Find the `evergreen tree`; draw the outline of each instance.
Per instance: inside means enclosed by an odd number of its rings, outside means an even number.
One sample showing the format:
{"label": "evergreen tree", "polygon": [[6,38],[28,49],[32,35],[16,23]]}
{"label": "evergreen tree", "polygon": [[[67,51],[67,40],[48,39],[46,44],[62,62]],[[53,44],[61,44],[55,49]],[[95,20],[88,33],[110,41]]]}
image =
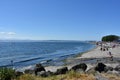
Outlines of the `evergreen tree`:
{"label": "evergreen tree", "polygon": [[106,35],[108,36],[103,36],[102,39],[102,41],[108,41],[106,42],[110,41],[110,42],[119,40],[120,38],[119,36],[115,35]]}

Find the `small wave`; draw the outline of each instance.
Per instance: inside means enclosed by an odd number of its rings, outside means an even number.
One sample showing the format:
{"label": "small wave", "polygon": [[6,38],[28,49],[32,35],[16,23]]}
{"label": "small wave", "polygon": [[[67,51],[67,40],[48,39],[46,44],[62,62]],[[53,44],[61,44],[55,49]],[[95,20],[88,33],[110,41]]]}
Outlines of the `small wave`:
{"label": "small wave", "polygon": [[53,60],[54,59],[50,59],[48,60],[44,60],[40,62],[41,64],[49,62]]}
{"label": "small wave", "polygon": [[15,62],[13,63],[18,63],[27,62],[40,59],[44,59],[44,57],[36,57],[38,58],[33,58],[25,60],[17,61],[19,62]]}
{"label": "small wave", "polygon": [[61,56],[59,57],[68,57],[76,54],[74,54],[73,52],[73,54],[69,54]]}
{"label": "small wave", "polygon": [[32,69],[34,69],[34,65],[31,65],[23,67],[18,67],[17,66],[16,71],[20,71],[23,72],[28,69],[34,70]]}
{"label": "small wave", "polygon": [[[17,62],[13,61],[14,63],[15,64],[20,63],[27,62],[40,59],[44,59],[44,57],[36,57],[38,58],[33,58],[24,60],[18,61]],[[9,67],[14,65],[12,64],[8,64],[0,66],[1,67]]]}

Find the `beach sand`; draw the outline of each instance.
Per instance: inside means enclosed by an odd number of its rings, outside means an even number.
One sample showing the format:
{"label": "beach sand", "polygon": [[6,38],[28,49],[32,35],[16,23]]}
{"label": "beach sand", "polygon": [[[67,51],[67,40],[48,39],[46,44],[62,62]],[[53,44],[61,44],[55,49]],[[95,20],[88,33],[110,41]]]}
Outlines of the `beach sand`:
{"label": "beach sand", "polygon": [[109,51],[112,53],[113,57],[118,58],[120,58],[120,47],[112,48],[111,48],[107,51],[101,51],[100,49],[101,47],[99,45],[98,47],[90,51],[85,53],[79,57],[79,56],[76,58],[98,58],[109,57],[109,53],[108,55]]}
{"label": "beach sand", "polygon": [[[65,66],[67,66],[69,70],[72,66],[73,66],[77,64],[84,63],[86,63],[88,67],[87,70],[88,70],[94,66],[99,62],[101,62],[107,65],[108,66],[110,66],[114,68],[116,66],[120,64],[120,46],[118,46],[114,48],[109,48],[108,52],[107,50],[105,51],[101,51],[100,48],[102,47],[98,46],[97,47],[89,51],[84,53],[81,55],[81,54],[76,57],[72,58],[69,58],[65,60],[65,65],[61,66],[50,66],[46,67],[46,70],[49,71],[49,70],[53,72],[57,71],[56,70]],[[112,62],[109,54],[109,50],[110,51],[113,57],[113,61]]]}

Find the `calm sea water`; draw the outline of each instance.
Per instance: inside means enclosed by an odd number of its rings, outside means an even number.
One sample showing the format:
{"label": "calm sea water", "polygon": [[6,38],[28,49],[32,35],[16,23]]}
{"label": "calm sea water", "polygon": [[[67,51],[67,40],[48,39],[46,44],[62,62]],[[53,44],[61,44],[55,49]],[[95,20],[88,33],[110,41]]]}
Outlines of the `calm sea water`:
{"label": "calm sea water", "polygon": [[61,41],[63,42],[59,41],[49,42],[50,41],[46,42],[42,41],[44,42],[0,42],[0,66],[10,66],[12,65],[11,61],[13,61],[13,62],[14,67],[22,67],[36,64],[37,63],[41,63],[45,65],[60,65],[62,64],[62,60],[64,60],[66,58],[74,56],[74,55],[79,53],[84,52],[91,49],[95,47],[95,46],[91,44],[86,42],[70,41]]}

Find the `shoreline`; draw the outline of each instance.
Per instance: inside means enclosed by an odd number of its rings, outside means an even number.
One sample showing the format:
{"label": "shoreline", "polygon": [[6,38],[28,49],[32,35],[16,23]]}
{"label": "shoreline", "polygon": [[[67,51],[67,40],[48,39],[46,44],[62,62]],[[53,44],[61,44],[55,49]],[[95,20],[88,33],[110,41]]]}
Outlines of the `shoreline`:
{"label": "shoreline", "polygon": [[[110,66],[114,68],[116,66],[120,64],[120,52],[119,54],[120,50],[120,46],[119,46],[115,48],[109,48],[109,50],[107,51],[100,51],[100,48],[102,47],[98,46],[94,46],[96,47],[92,49],[82,53],[80,53],[75,56],[71,58],[68,58],[64,61],[65,65],[61,66],[51,66],[45,67],[48,72],[49,70],[54,72],[55,71],[60,68],[62,67],[66,67],[65,66],[69,68],[67,69],[69,69],[75,65],[82,63],[86,63],[88,65],[88,69],[86,70],[88,70],[94,66],[98,63],[101,62],[107,65],[108,66]],[[113,61],[112,62],[108,53],[110,51],[112,53],[113,57]]]}
{"label": "shoreline", "polygon": [[[96,47],[94,43],[89,42],[89,44],[94,45],[91,48],[84,52],[82,52],[80,53],[80,52],[78,54],[74,54],[72,56],[68,55],[69,57],[67,57],[61,60],[60,60],[60,65],[58,61],[54,61],[54,62],[52,60],[44,61],[45,63],[42,63],[40,62],[40,64],[42,64],[44,67],[47,68],[47,70],[50,70],[50,71],[55,71],[50,68],[53,67],[56,69],[60,68],[60,67],[63,67],[66,66],[66,59],[72,58],[71,59],[75,58],[77,56],[82,54],[88,52],[96,48]],[[34,65],[25,66],[25,67],[17,67],[17,68],[15,68],[17,71],[21,71],[24,72],[25,70],[30,69],[33,70],[35,66],[35,64]],[[39,63],[36,63],[36,64],[39,64]],[[52,62],[53,62],[53,63]],[[57,62],[57,63],[56,62]],[[51,63],[52,63],[52,64]],[[68,66],[69,66],[69,65]],[[71,66],[70,67],[71,67]]]}
{"label": "shoreline", "polygon": [[79,53],[74,57],[80,57],[86,53],[94,50],[98,47],[94,44],[95,46],[95,47],[91,49],[84,52]]}
{"label": "shoreline", "polygon": [[[94,47],[90,45],[90,41],[89,44],[85,41],[71,42],[73,43],[69,42],[66,41],[67,42],[62,42],[61,44],[61,41],[59,46],[60,46],[62,47],[57,47],[55,46],[60,42],[49,43],[46,44],[47,43],[43,43],[46,45],[45,46],[47,45],[48,47],[44,47],[44,45],[42,49],[40,49],[35,45],[32,46],[34,47],[29,47],[28,45],[21,43],[20,44],[18,43],[11,45],[14,46],[15,49],[14,50],[18,49],[17,48],[17,46],[21,45],[27,47],[31,49],[31,51],[29,50],[27,50],[22,47],[20,47],[20,49],[16,52],[13,53],[12,51],[9,51],[10,50],[9,45],[10,44],[12,43],[3,43],[4,46],[5,44],[8,45],[8,49],[9,52],[5,54],[9,56],[10,57],[6,57],[6,55],[4,59],[4,56],[1,60],[1,64],[0,67],[10,67],[14,65],[15,68],[24,67],[31,65],[36,65],[34,64],[40,63],[44,65],[45,66],[47,66],[47,63],[49,67],[50,65],[48,64],[55,63],[55,64],[51,64],[54,66],[55,66],[58,61],[59,63],[61,60],[61,64],[57,64],[58,66],[63,65],[62,61],[67,58],[69,57],[73,57],[81,52],[88,50]],[[15,56],[12,58],[13,57],[8,55],[11,54]],[[29,57],[25,57],[26,53]],[[41,46],[41,42],[40,44],[37,44]],[[54,46],[51,48],[50,46]],[[35,46],[35,50],[34,52],[34,48]],[[18,54],[21,56],[16,55]],[[49,46],[49,44],[51,44],[51,45]],[[26,52],[23,51],[26,50]],[[30,42],[29,44],[31,44]],[[34,44],[36,44],[35,42]],[[68,44],[69,43],[69,46]],[[84,46],[85,45],[87,46]],[[81,47],[82,46],[84,47]],[[75,48],[72,48],[73,47]],[[27,54],[28,53],[30,54]]]}

